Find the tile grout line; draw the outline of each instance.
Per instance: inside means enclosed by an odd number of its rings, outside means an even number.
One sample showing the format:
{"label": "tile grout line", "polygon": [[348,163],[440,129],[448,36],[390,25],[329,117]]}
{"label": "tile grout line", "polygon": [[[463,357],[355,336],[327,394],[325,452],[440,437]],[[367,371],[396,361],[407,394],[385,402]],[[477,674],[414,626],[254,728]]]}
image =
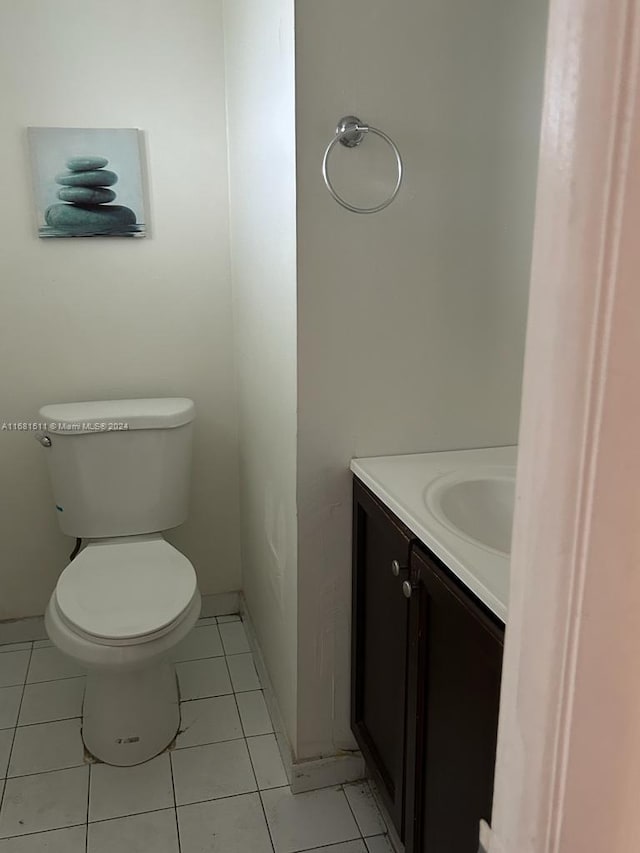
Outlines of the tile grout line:
{"label": "tile grout line", "polygon": [[[64,826],[38,830],[0,838],[0,842],[17,839],[27,838],[38,835],[66,830],[85,826],[88,827],[92,825],[106,823],[147,814],[154,814],[165,811],[176,810],[169,807],[160,807],[162,808],[148,809],[142,812],[135,812],[107,818],[102,818],[99,820],[80,823],[74,823]],[[199,801],[184,805],[197,805],[209,802],[215,802],[219,799],[229,799],[236,796],[246,796],[244,795],[232,795],[228,797],[219,798],[212,800]]]}
{"label": "tile grout line", "polygon": [[315,853],[315,851],[329,850],[338,846],[349,844],[355,841],[362,841],[365,847],[365,853],[368,853],[368,847],[366,844],[366,839],[363,837],[355,839],[351,839],[341,842],[334,842],[324,845],[320,845],[310,848],[304,848],[298,851],[294,851],[294,853]]}
{"label": "tile grout line", "polygon": [[176,810],[170,807],[172,806],[162,806],[162,808],[154,809],[146,809],[142,812],[131,812],[130,814],[122,815],[115,815],[112,817],[101,817],[100,820],[89,820],[89,826],[94,826],[99,823],[113,823],[114,820],[126,820],[131,817],[138,817],[144,814],[158,814],[158,812],[171,812]]}
{"label": "tile grout line", "polygon": [[15,836],[7,836],[0,838],[0,842],[12,841],[16,840],[33,838],[35,836],[48,834],[46,833],[60,832],[85,826],[85,823],[74,823],[67,826],[60,827],[56,827],[49,829],[44,829],[28,832]]}
{"label": "tile grout line", "polygon": [[[89,837],[89,814],[91,795],[92,766],[90,763],[88,774],[87,802],[86,818],[85,831],[85,853],[88,853]],[[84,747],[84,741],[83,744]]]}
{"label": "tile grout line", "polygon": [[249,748],[249,747],[240,709],[237,700],[237,696],[235,690],[233,690],[233,685],[226,655],[225,656],[225,666],[226,666],[233,692],[232,693],[238,716],[243,734],[243,738],[253,775],[256,786],[256,791],[259,796],[259,785],[255,769]]}
{"label": "tile grout line", "polygon": [[[255,793],[259,793],[259,785],[249,749],[246,737],[243,738],[245,747],[251,770],[255,784]],[[249,793],[254,793],[250,791]]]}
{"label": "tile grout line", "polygon": [[173,750],[168,750],[169,754],[169,761],[173,798],[173,808],[176,827],[178,847],[178,853],[182,851],[181,839],[179,822],[177,809],[178,807],[175,788],[175,783],[173,769]]}
{"label": "tile grout line", "polygon": [[[371,777],[367,777],[366,782],[368,790],[372,798],[374,804],[381,818],[384,829],[383,835],[387,838],[388,844],[394,852],[395,848],[391,841],[391,821],[387,819],[387,815],[381,806],[378,801],[379,795]],[[366,837],[376,837],[374,835]]]}
{"label": "tile grout line", "polygon": [[[389,830],[384,816],[379,808],[372,791],[368,779],[363,782],[358,781],[345,783],[341,786],[346,799],[359,831],[367,852],[369,851],[369,846],[367,843],[367,838],[383,837],[387,839],[390,846],[392,846],[389,840]],[[384,827],[384,831],[365,836],[352,806],[344,788],[350,785],[357,785],[359,784],[366,785],[372,799],[373,807],[379,816]]]}
{"label": "tile grout line", "polygon": [[[237,698],[238,691],[234,689],[233,694],[242,730],[244,734],[245,743],[256,782],[257,788],[257,793],[267,830],[268,835],[272,849],[275,853],[276,849],[275,843],[268,820],[260,786],[251,751],[249,748],[248,739],[245,729]],[[249,649],[249,653],[253,662],[253,655]],[[228,660],[227,662],[227,668],[229,669]],[[242,692],[253,692],[251,691],[239,691]],[[260,685],[260,689],[262,692],[262,685]],[[225,659],[229,656],[225,655]]]}
{"label": "tile grout line", "polygon": [[100,818],[99,820],[89,821],[89,826],[100,824],[109,823],[120,820],[123,820],[148,814],[155,814],[167,811],[175,811],[175,809],[170,806],[163,806],[165,807],[151,808],[141,811],[131,813],[116,815],[112,817],[104,818]]}
{"label": "tile grout line", "polygon": [[[256,768],[251,754],[251,750],[249,748],[248,739],[246,736],[244,737],[245,745],[249,758],[250,763],[256,784],[256,791],[260,796],[261,790],[259,780],[258,781]],[[266,820],[266,814],[265,817]]]}
{"label": "tile grout line", "polygon": [[268,834],[272,849],[275,853],[276,849],[275,843],[267,817],[266,811],[262,796],[262,792],[258,789],[258,796]]}
{"label": "tile grout line", "polygon": [[[31,723],[27,723],[20,725],[18,725],[14,728],[19,728],[23,729],[52,724],[55,723],[68,722],[74,720],[82,719],[82,714],[77,714],[73,716],[58,718]],[[26,689],[29,685],[25,685]],[[24,775],[30,775],[29,773]]]}
{"label": "tile grout line", "polygon": [[[243,733],[243,737],[246,741],[247,735],[245,729],[244,723],[238,702],[237,695],[234,690],[233,695],[234,700],[236,708],[240,722],[241,729]],[[248,743],[247,748],[248,750]]]}
{"label": "tile grout line", "polygon": [[[235,692],[232,679],[231,678],[231,674],[226,655],[223,656],[226,671],[231,689],[231,695],[233,695],[235,700]],[[237,701],[236,704],[237,707]],[[239,714],[239,708],[238,711]]]}
{"label": "tile grout line", "polygon": [[7,765],[3,788],[0,797],[0,816],[3,809],[9,778],[9,771],[15,742],[16,734],[18,727],[18,722],[20,715],[23,702],[27,679],[33,652],[33,643],[31,643],[31,647],[29,651],[29,657],[27,662],[20,700],[17,713],[16,723],[13,729],[13,735],[11,741],[11,745],[7,761]]}
{"label": "tile grout line", "polygon": [[39,684],[48,684],[53,683],[59,681],[69,681],[74,680],[80,678],[87,678],[87,672],[82,672],[81,674],[72,676],[64,676],[56,678],[45,679],[37,681],[30,682],[26,681],[24,686],[33,686]]}
{"label": "tile grout line", "polygon": [[[146,809],[142,811],[119,815],[89,822],[90,826],[95,824],[106,823],[146,814],[153,814],[166,811],[177,811],[178,808],[186,808],[192,806],[219,802],[261,793],[257,790],[254,790],[201,800],[196,800],[181,804],[174,807],[168,806]],[[37,834],[41,832],[54,830],[39,830],[38,833],[33,832],[27,834]],[[74,824],[74,826],[80,826],[84,824]],[[10,838],[19,837],[23,836],[10,836]],[[69,827],[60,827],[63,828],[71,828]]]}
{"label": "tile grout line", "polygon": [[241,736],[230,738],[225,738],[221,740],[207,741],[201,743],[180,747],[176,745],[172,751],[178,753],[206,746],[213,746],[218,744],[234,742],[240,740],[247,739],[243,733]]}
{"label": "tile grout line", "polygon": [[356,827],[365,846],[365,847],[369,847],[366,844],[365,837],[359,823],[358,819],[346,793],[344,783],[340,787],[347,803],[350,812],[354,820]]}
{"label": "tile grout line", "polygon": [[52,768],[54,769],[41,770],[30,773],[24,773],[14,776],[6,777],[7,781],[10,779],[21,779],[30,778],[36,776],[45,775],[58,772],[62,772],[70,770],[74,770],[86,766],[91,766],[91,764],[83,759],[81,763],[60,767]]}
{"label": "tile grout line", "polygon": [[257,774],[246,736],[245,737],[245,741],[250,761],[256,781],[258,798],[259,800],[272,849],[275,853],[275,843],[271,831],[262,797],[262,792],[259,786],[259,782],[257,778]]}

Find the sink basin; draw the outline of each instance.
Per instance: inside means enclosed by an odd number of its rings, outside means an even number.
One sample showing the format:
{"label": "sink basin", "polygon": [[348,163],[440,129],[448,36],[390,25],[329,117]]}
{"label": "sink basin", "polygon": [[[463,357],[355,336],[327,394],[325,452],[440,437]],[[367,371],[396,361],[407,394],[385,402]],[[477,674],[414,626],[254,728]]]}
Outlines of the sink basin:
{"label": "sink basin", "polygon": [[510,554],[515,494],[515,468],[511,466],[495,466],[474,471],[443,476],[433,482],[425,492],[425,502],[428,510],[437,520],[458,535],[487,550],[506,556]]}

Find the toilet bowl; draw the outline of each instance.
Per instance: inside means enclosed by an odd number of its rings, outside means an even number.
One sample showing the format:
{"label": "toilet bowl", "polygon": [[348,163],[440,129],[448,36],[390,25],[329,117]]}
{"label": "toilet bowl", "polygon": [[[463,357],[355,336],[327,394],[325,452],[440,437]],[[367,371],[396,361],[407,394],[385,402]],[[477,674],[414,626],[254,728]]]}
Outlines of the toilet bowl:
{"label": "toilet bowl", "polygon": [[200,599],[194,570],[188,559],[158,535],[127,537],[91,542],[62,573],[49,603],[45,618],[46,628],[52,643],[87,671],[82,728],[83,740],[89,752],[107,763],[124,766],[144,762],[161,752],[175,737],[180,724],[178,687],[171,657],[172,650],[193,627],[200,613]]}
{"label": "toilet bowl", "polygon": [[46,451],[56,516],[62,532],[84,542],[85,546],[61,573],[44,618],[51,642],[88,672],[81,725],[87,751],[103,762],[123,766],[144,762],[168,747],[179,729],[179,695],[171,651],[193,627],[201,610],[194,568],[188,559],[164,539],[162,533],[185,522],[188,512],[194,404],[189,398],[154,398],[61,403],[43,406],[38,414],[45,431],[37,437]]}

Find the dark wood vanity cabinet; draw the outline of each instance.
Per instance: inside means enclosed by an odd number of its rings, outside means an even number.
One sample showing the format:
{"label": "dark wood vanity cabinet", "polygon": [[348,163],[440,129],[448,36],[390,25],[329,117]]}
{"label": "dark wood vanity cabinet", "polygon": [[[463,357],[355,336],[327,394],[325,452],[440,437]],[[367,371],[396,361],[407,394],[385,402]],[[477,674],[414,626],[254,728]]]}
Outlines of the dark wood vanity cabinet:
{"label": "dark wood vanity cabinet", "polygon": [[352,729],[408,853],[477,853],[480,818],[490,821],[492,801],[504,627],[359,480],[354,479],[354,499],[352,667]]}
{"label": "dark wood vanity cabinet", "polygon": [[354,509],[353,561],[355,569],[353,579],[352,673],[351,704],[352,728],[396,826],[401,826],[404,812],[405,742],[407,659],[407,637],[409,614],[409,602],[399,591],[399,580],[391,571],[392,560],[408,560],[412,538],[410,532],[396,519],[384,511],[375,497],[363,487],[356,486]]}
{"label": "dark wood vanity cabinet", "polygon": [[412,592],[410,602],[409,645],[410,649],[407,676],[407,707],[405,833],[407,850],[423,853],[478,853],[479,819],[491,820],[504,630],[450,575],[433,557],[416,547],[410,557]]}

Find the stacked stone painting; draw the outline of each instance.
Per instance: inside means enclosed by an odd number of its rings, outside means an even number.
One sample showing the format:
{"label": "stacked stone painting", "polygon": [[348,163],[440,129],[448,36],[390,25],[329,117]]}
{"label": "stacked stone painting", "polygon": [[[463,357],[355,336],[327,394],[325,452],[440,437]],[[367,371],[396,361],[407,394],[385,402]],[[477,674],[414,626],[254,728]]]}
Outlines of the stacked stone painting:
{"label": "stacked stone painting", "polygon": [[28,130],[32,161],[39,236],[45,237],[145,237],[148,222],[145,211],[141,156],[141,133],[136,129],[32,128]]}

